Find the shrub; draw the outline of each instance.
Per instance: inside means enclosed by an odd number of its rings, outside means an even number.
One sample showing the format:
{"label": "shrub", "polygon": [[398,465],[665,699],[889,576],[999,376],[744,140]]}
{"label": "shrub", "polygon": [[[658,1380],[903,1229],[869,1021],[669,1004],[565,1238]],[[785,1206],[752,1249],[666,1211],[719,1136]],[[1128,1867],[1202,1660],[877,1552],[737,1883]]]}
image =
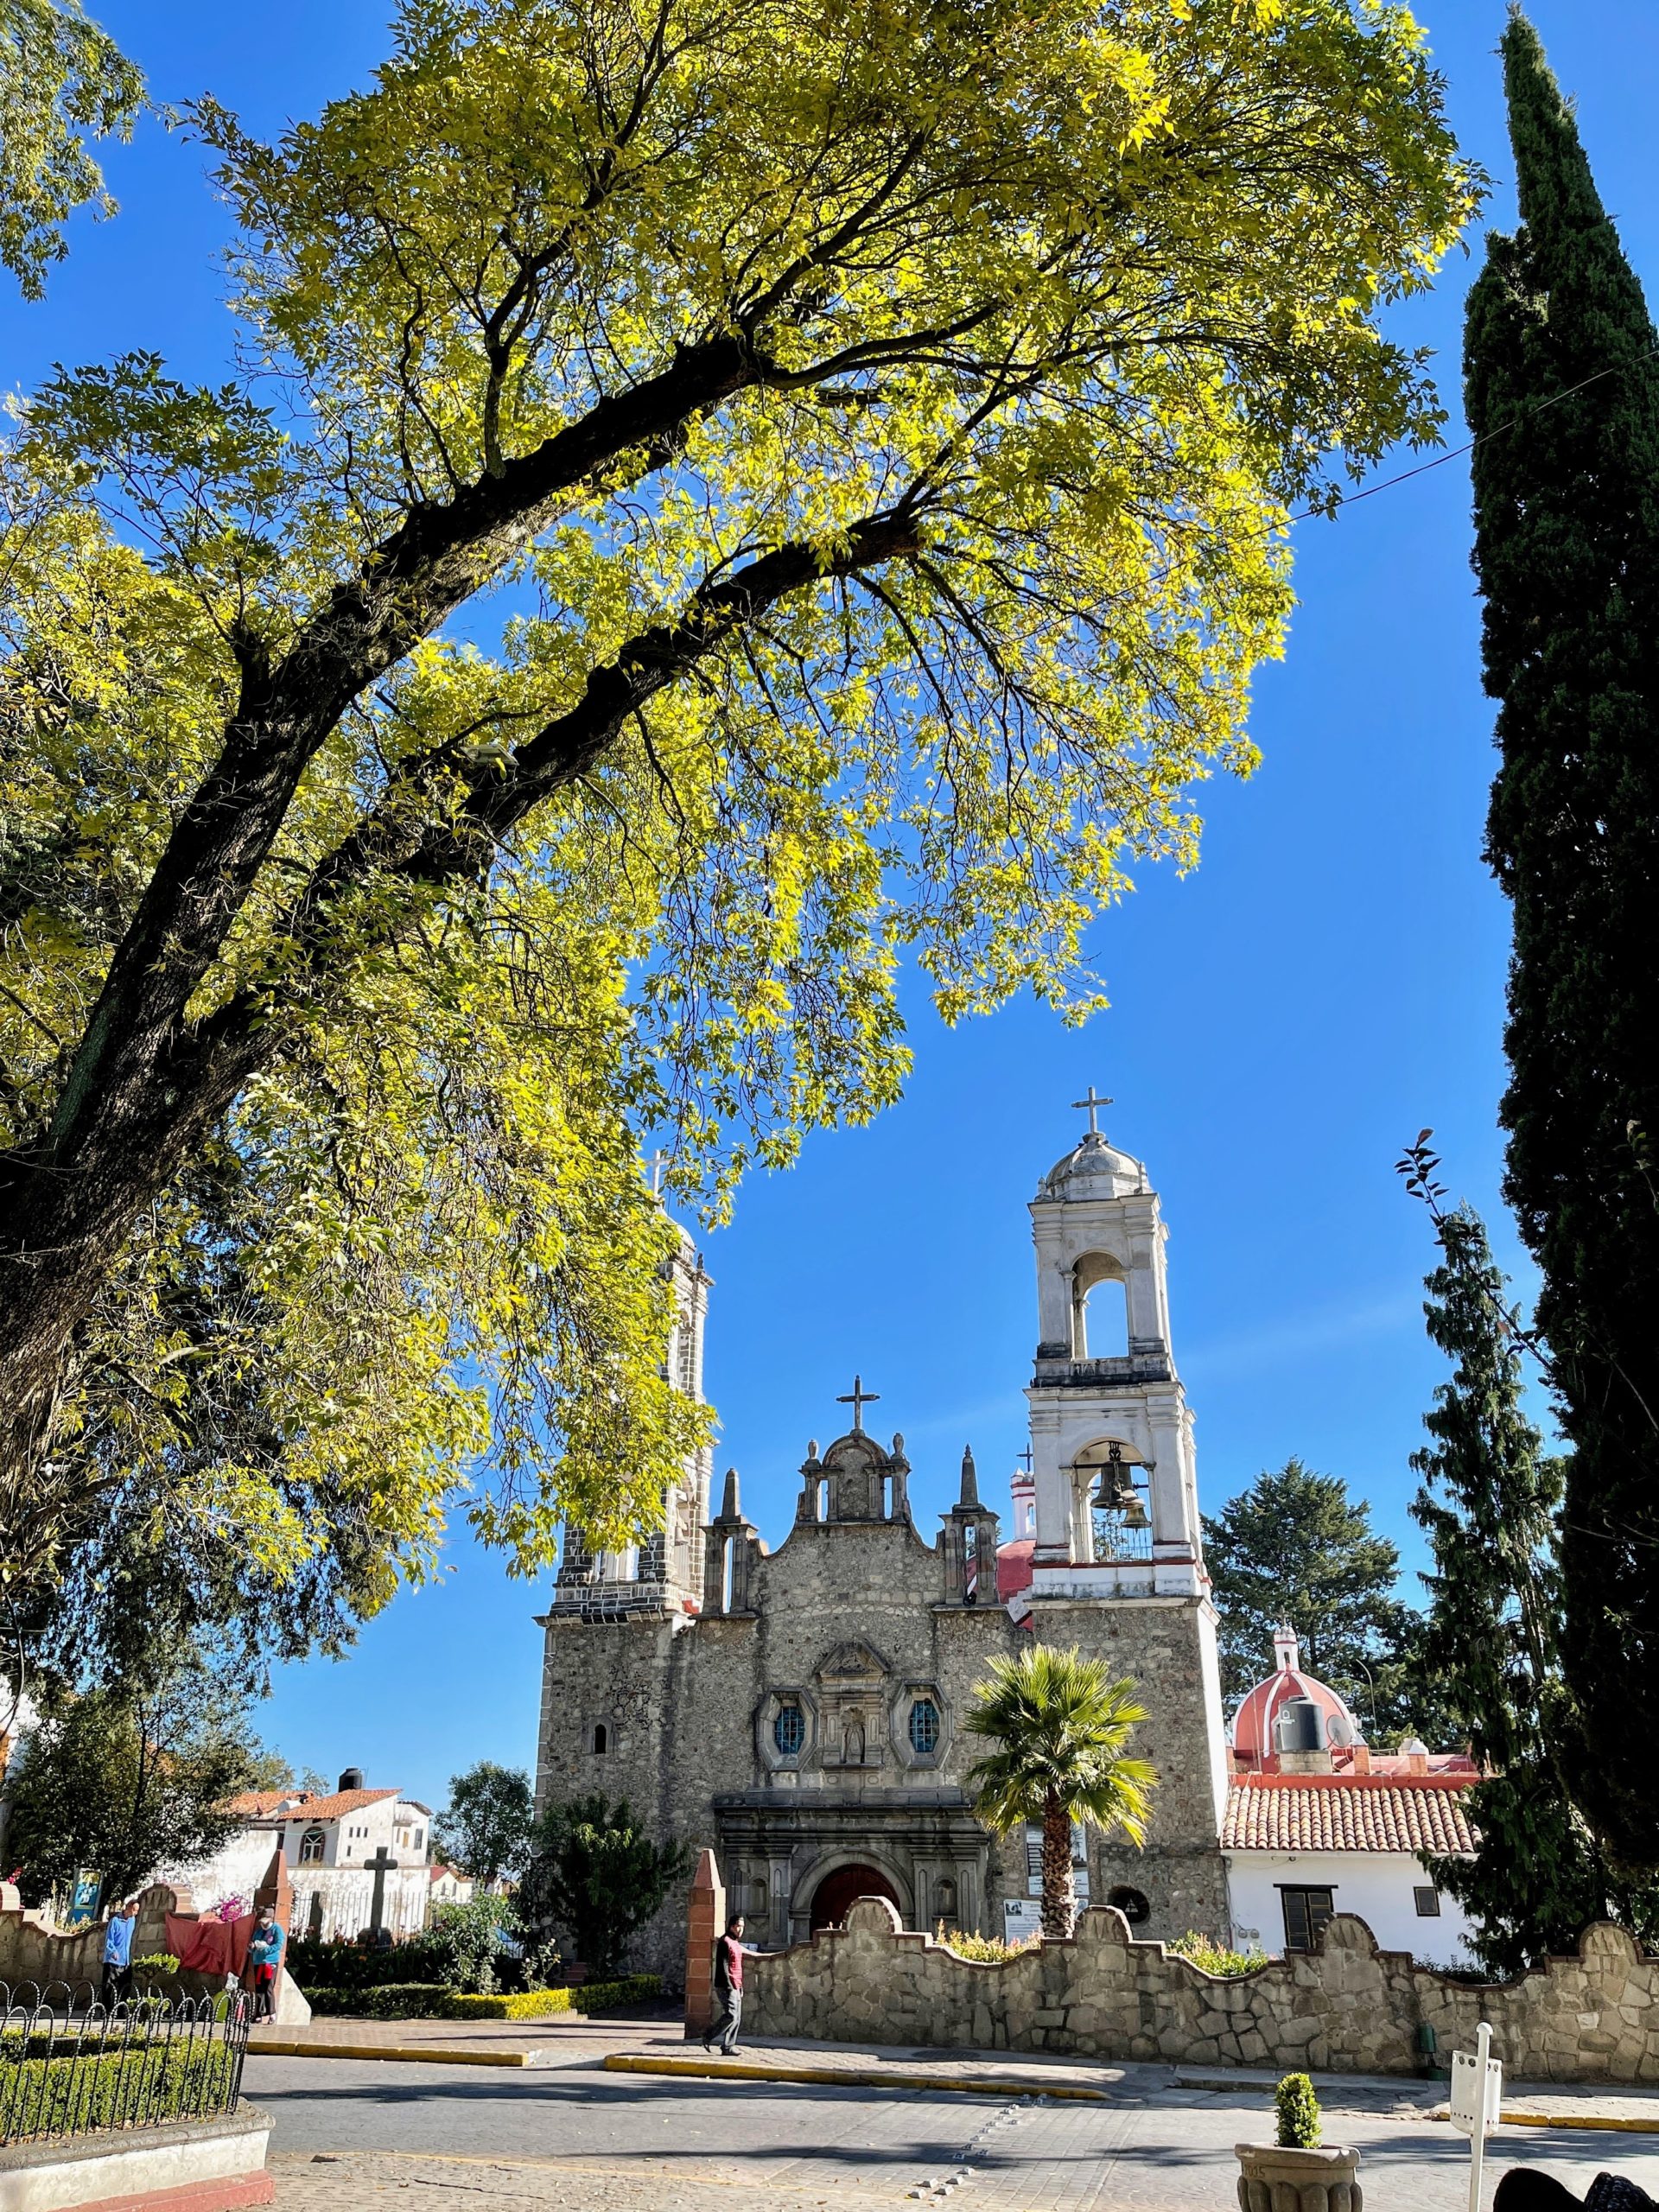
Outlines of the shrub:
{"label": "shrub", "polygon": [[577,1987],[532,1991],[513,1994],[452,1995],[443,2007],[446,2018],[530,2019],[571,2011],[584,2014],[603,2012],[654,2000],[661,1995],[661,1977],[652,1974],[639,1974],[612,1980],[585,1984]]}
{"label": "shrub", "polygon": [[235,2086],[234,2053],[223,2043],[160,2038],[104,2056],[23,2058],[9,2066],[0,2094],[0,2132],[14,2136],[77,2134],[120,2126],[139,2112],[154,2120],[228,2110]]}
{"label": "shrub", "polygon": [[1033,1936],[1015,1942],[976,1935],[957,1929],[948,1930],[941,1921],[935,1929],[935,1941],[957,1957],[972,1962],[1001,1963],[1007,1961],[1034,1945],[1038,1939]]}
{"label": "shrub", "polygon": [[1281,2079],[1275,2093],[1278,2145],[1288,2148],[1313,2148],[1319,2145],[1322,2131],[1320,2110],[1311,2079],[1306,2073],[1290,2073]]}
{"label": "shrub", "polygon": [[516,1936],[520,1923],[512,1899],[493,1895],[476,1897],[468,1903],[441,1905],[433,1909],[423,1942],[426,1966],[452,1989],[474,1993],[488,1993],[495,1987],[495,1964],[504,1935]]}
{"label": "shrub", "polygon": [[304,1991],[315,2015],[389,2020],[442,2016],[444,2002],[452,1993],[443,1983],[404,1983],[340,1988],[319,1985]]}
{"label": "shrub", "polygon": [[154,1974],[175,1975],[178,1969],[178,1960],[171,1955],[163,1953],[143,1955],[130,1961],[134,1973],[145,1972]]}
{"label": "shrub", "polygon": [[1228,1948],[1197,1931],[1189,1930],[1166,1945],[1169,1951],[1184,1958],[1210,1975],[1231,1979],[1251,1972],[1268,1963],[1266,1954],[1258,1949],[1243,1951]]}
{"label": "shrub", "polygon": [[363,1988],[386,1984],[405,1984],[446,1979],[434,1960],[426,1934],[383,1949],[341,1939],[326,1942],[302,1937],[290,1940],[283,1962],[293,1980],[308,1991],[312,1983],[334,1989]]}

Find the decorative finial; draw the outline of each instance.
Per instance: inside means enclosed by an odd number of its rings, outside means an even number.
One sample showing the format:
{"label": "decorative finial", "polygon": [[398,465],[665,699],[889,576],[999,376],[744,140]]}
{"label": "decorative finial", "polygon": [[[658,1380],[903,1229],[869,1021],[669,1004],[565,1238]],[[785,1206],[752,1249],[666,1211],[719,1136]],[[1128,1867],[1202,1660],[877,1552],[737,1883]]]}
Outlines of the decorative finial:
{"label": "decorative finial", "polygon": [[894,1431],[892,1446],[892,1456],[896,1459],[901,1459],[904,1455],[905,1442],[903,1432]]}
{"label": "decorative finial", "polygon": [[1098,1128],[1097,1116],[1099,1109],[1113,1104],[1115,1101],[1112,1097],[1097,1095],[1091,1082],[1086,1098],[1072,1103],[1072,1110],[1086,1110],[1089,1115],[1089,1136],[1098,1136],[1101,1133]]}
{"label": "decorative finial", "polygon": [[852,1433],[863,1433],[862,1408],[867,1404],[879,1402],[880,1394],[863,1392],[861,1376],[855,1374],[854,1392],[836,1397],[836,1403],[851,1403],[854,1408]]}
{"label": "decorative finial", "polygon": [[817,1460],[819,1454],[819,1449],[818,1440],[815,1437],[808,1439],[807,1457],[810,1460]]}
{"label": "decorative finial", "polygon": [[971,1447],[967,1446],[963,1452],[961,1467],[960,1504],[964,1507],[977,1507],[980,1502],[977,1485],[976,1469]]}
{"label": "decorative finial", "polygon": [[741,1518],[739,1481],[738,1472],[734,1466],[728,1470],[725,1478],[721,1516],[722,1520],[736,1520]]}

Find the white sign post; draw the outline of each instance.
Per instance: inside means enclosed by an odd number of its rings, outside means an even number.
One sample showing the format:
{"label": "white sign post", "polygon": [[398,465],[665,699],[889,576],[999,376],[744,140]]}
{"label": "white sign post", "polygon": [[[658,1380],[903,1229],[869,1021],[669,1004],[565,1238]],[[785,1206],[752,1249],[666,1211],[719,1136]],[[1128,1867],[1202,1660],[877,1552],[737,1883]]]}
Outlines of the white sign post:
{"label": "white sign post", "polygon": [[1489,2024],[1482,2020],[1478,2028],[1477,2054],[1452,2053],[1449,2120],[1453,2128],[1470,2136],[1471,2158],[1468,2212],[1479,2212],[1485,2135],[1499,2124],[1501,2115],[1503,2069],[1501,2062],[1490,2057],[1491,2030]]}

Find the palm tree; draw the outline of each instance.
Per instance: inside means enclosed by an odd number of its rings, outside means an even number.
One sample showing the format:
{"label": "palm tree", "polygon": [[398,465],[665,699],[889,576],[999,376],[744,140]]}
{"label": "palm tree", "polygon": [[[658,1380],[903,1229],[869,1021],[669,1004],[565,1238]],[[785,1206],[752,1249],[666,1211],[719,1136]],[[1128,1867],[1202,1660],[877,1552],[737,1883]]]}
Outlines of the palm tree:
{"label": "palm tree", "polygon": [[977,1687],[964,1726],[997,1745],[969,1770],[966,1780],[980,1817],[999,1835],[1040,1823],[1042,1833],[1042,1936],[1047,1941],[1071,1936],[1076,1911],[1071,1840],[1072,1821],[1083,1820],[1106,1832],[1119,1828],[1139,1847],[1145,1840],[1151,1792],[1159,1779],[1151,1764],[1125,1753],[1132,1729],[1148,1716],[1134,1698],[1131,1679],[1113,1680],[1104,1662],[1035,1644],[1015,1657],[995,1661],[989,1677]]}

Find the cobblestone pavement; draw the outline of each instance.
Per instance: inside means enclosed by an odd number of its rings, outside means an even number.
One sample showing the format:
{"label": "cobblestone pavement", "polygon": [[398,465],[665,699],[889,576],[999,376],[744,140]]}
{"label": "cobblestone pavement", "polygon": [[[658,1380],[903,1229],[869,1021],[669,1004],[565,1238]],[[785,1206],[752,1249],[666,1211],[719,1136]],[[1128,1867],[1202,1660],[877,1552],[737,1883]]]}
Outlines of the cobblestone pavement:
{"label": "cobblestone pavement", "polygon": [[[1261,2094],[1122,2085],[1111,2105],[861,2089],[675,2081],[579,2069],[491,2075],[418,2065],[250,2059],[246,2094],[273,2113],[278,2212],[340,2212],[397,2196],[424,2212],[481,2212],[487,2205],[542,2212],[732,2212],[735,2196],[754,2212],[1230,2212],[1236,2202],[1234,2142],[1266,2136],[1269,2106]],[[1467,2148],[1402,2085],[1396,2090],[1351,2090],[1326,2127],[1331,2139],[1360,2144],[1370,2212],[1461,2212],[1467,2201]],[[1596,2170],[1611,2165],[1659,2196],[1659,2139],[1504,2129],[1489,2146],[1489,2186],[1511,2164],[1543,2166],[1581,2195]]]}

